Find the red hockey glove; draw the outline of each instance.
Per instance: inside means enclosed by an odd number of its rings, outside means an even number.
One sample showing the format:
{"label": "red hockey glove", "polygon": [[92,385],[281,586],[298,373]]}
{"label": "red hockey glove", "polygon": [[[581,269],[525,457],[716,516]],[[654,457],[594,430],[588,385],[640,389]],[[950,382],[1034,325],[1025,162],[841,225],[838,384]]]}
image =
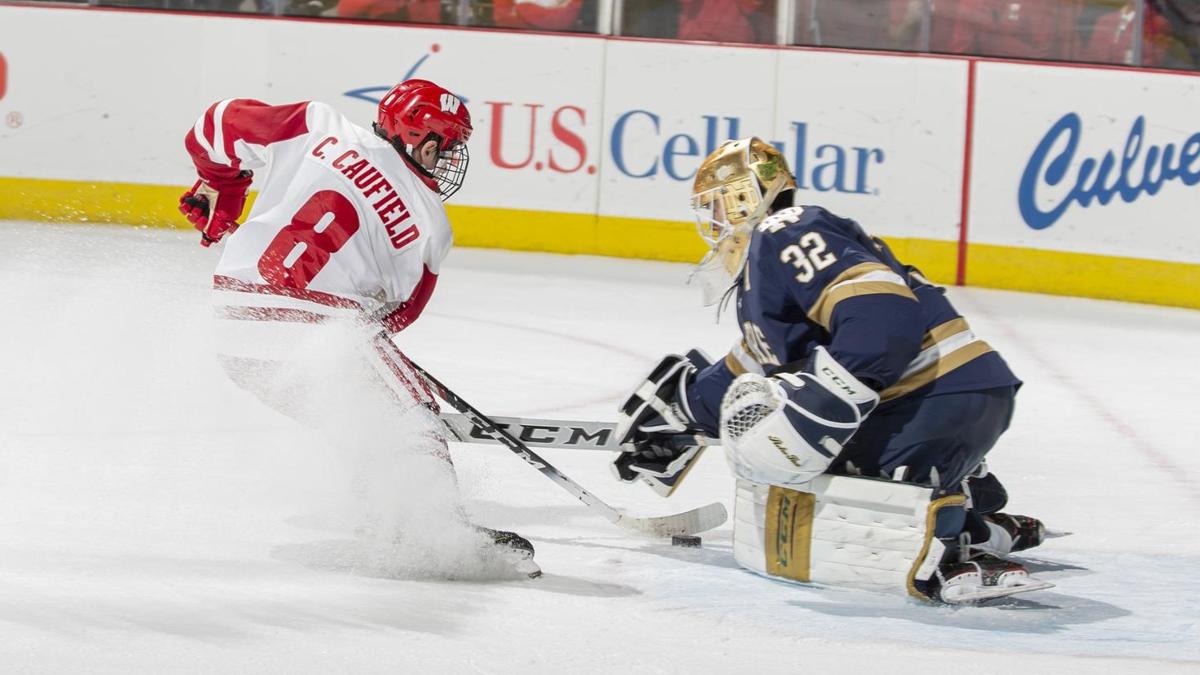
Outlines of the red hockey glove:
{"label": "red hockey glove", "polygon": [[179,210],[202,234],[201,245],[207,247],[219,241],[226,233],[234,231],[240,225],[237,221],[241,216],[252,177],[251,171],[241,171],[235,178],[216,180],[199,179],[193,187],[180,197]]}

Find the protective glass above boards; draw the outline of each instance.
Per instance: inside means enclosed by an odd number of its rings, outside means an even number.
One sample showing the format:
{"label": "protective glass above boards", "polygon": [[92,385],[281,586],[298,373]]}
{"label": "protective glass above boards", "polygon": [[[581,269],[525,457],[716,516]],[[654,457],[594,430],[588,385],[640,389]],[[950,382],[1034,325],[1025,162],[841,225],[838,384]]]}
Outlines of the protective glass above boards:
{"label": "protective glass above boards", "polygon": [[944,53],[1020,59],[1055,60],[1182,69],[1200,68],[1200,0],[796,0],[794,44],[828,47]]}
{"label": "protective glass above boards", "polygon": [[280,14],[314,15],[335,18],[366,19],[393,22],[423,23],[522,30],[593,33],[598,32],[598,12],[600,0],[277,0],[283,4]]}
{"label": "protective glass above boards", "polygon": [[619,34],[623,36],[751,44],[776,44],[778,3],[774,0],[619,0]]}
{"label": "protective glass above boards", "polygon": [[170,10],[228,12],[296,16],[377,20],[383,22],[416,23],[528,30],[595,33],[599,31],[598,17],[601,0],[83,0],[96,5],[133,7]]}

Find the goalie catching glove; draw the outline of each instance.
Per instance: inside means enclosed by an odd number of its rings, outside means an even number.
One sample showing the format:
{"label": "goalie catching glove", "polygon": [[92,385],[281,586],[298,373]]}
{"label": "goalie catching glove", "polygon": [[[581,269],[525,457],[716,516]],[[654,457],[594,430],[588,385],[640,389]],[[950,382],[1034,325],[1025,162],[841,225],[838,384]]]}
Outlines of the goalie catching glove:
{"label": "goalie catching glove", "polygon": [[697,436],[703,434],[688,405],[687,393],[697,371],[711,365],[709,360],[700,350],[690,350],[687,356],[667,355],[625,401],[620,408],[615,435],[623,450],[613,463],[614,475],[623,482],[633,482],[641,478],[655,486],[665,483],[668,491],[674,484],[674,478],[688,467],[703,447]]}
{"label": "goalie catching glove", "polygon": [[778,373],[770,377],[749,373],[739,376],[728,389],[721,403],[720,438],[734,471],[739,477],[760,483],[779,485],[803,485],[825,472],[879,401],[878,394],[855,378],[822,347],[817,347],[800,371],[793,373]]}

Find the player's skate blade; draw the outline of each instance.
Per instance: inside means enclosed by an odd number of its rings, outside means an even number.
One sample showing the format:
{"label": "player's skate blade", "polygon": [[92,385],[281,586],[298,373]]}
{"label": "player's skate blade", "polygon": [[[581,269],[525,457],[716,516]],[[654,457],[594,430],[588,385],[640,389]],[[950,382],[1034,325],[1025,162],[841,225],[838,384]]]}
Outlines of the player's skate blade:
{"label": "player's skate blade", "polygon": [[939,585],[932,598],[946,604],[970,604],[991,599],[1051,588],[1054,584],[1030,577],[1027,570],[1018,563],[987,555],[969,561],[949,564],[937,572]]}
{"label": "player's skate blade", "polygon": [[525,538],[513,532],[497,530],[480,526],[476,526],[480,532],[491,538],[492,542],[512,561],[515,570],[525,576],[532,579],[542,576],[541,568],[532,560],[535,554],[534,546]]}

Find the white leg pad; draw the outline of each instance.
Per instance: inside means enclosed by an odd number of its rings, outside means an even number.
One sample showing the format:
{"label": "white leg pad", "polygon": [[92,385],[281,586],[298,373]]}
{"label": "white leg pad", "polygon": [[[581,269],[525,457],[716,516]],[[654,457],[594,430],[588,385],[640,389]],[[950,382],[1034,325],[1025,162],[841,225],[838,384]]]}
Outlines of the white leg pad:
{"label": "white leg pad", "polygon": [[944,506],[963,503],[960,495],[931,501],[932,489],[876,479],[823,475],[806,484],[803,490],[738,480],[734,520],[734,551],[737,562],[749,570],[774,578],[913,595],[922,598],[912,581],[930,579],[945,547],[931,535],[937,510]]}

